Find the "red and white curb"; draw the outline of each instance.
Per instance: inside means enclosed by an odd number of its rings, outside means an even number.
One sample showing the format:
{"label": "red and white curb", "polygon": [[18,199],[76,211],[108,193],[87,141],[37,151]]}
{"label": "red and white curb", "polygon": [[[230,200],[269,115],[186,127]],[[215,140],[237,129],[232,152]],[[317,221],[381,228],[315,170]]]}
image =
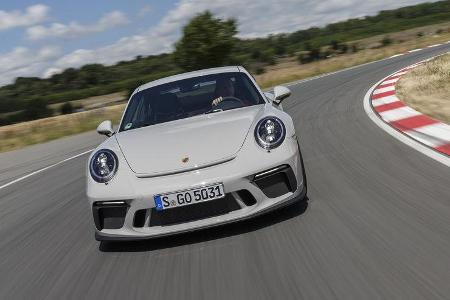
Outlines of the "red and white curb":
{"label": "red and white curb", "polygon": [[450,126],[425,115],[409,107],[396,96],[396,84],[400,78],[410,70],[421,64],[422,62],[398,71],[385,78],[372,87],[365,96],[364,107],[366,112],[373,121],[387,132],[425,154],[449,166],[450,166]]}

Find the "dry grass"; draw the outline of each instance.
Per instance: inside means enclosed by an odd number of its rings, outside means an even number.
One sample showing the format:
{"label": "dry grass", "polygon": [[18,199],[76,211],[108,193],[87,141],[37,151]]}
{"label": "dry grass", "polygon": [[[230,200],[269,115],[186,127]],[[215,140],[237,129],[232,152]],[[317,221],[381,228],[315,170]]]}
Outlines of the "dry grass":
{"label": "dry grass", "polygon": [[450,124],[450,53],[429,61],[409,72],[404,76],[402,76],[397,85],[397,92],[400,99],[416,110],[448,124]]}
{"label": "dry grass", "polygon": [[117,123],[126,105],[122,104],[120,105],[110,106],[93,110],[66,115],[57,116],[23,123],[0,127],[0,152],[8,151],[24,147],[28,145],[40,143],[56,139],[62,137],[92,130],[94,130],[101,121],[108,119]]}
{"label": "dry grass", "polygon": [[[71,103],[75,108],[80,106],[85,110],[91,110],[104,107],[116,105],[123,103],[127,100],[126,98],[127,92],[118,92],[116,93],[108,94],[104,95],[91,97],[77,100],[67,101]],[[48,106],[53,110],[53,116],[60,115],[61,106],[65,104],[65,102],[60,103],[56,103]],[[17,113],[21,111],[13,111],[15,112],[0,113],[0,117],[6,117],[10,115]]]}

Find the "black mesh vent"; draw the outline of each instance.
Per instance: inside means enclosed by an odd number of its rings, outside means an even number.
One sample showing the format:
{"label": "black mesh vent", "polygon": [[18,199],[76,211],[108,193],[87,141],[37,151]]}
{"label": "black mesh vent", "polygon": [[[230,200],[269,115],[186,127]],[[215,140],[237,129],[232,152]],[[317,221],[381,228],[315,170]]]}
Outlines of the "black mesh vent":
{"label": "black mesh vent", "polygon": [[294,192],[296,188],[297,184],[294,173],[290,167],[286,165],[275,171],[261,176],[256,175],[254,180],[255,184],[259,187],[266,196],[270,198],[275,198],[283,195],[289,192]]}
{"label": "black mesh vent", "polygon": [[154,208],[151,209],[150,226],[162,226],[171,225],[188,222],[225,214],[236,210],[240,209],[240,206],[231,194],[227,194],[225,198],[213,200],[192,205],[190,205],[159,211]]}

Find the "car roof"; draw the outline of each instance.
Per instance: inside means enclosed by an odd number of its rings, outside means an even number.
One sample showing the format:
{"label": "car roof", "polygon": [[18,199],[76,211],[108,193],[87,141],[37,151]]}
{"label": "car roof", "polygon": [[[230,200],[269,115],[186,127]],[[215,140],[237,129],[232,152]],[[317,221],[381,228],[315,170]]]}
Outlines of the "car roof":
{"label": "car roof", "polygon": [[200,70],[183,73],[171,76],[166,77],[156,80],[149,82],[138,87],[135,91],[135,93],[155,86],[172,82],[189,78],[201,76],[221,73],[234,72],[240,72],[244,70],[244,68],[239,66],[227,66],[225,67],[219,67]]}

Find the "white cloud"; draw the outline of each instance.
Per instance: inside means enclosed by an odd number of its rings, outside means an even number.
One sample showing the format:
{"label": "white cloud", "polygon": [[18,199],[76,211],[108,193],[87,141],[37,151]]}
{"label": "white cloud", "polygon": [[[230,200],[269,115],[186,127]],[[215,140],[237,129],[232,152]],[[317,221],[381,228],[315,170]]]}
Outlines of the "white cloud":
{"label": "white cloud", "polygon": [[42,76],[42,70],[44,70],[50,66],[50,62],[61,55],[61,51],[59,47],[53,46],[46,46],[36,51],[33,51],[24,47],[16,47],[11,51],[6,53],[0,54],[0,84],[6,84],[16,77]]}
{"label": "white cloud", "polygon": [[25,12],[18,10],[10,11],[6,11],[0,10],[0,32],[11,28],[17,27],[21,27],[34,25],[40,23],[44,21],[48,18],[49,7],[41,4],[36,4],[38,5],[33,5],[26,8]]}
{"label": "white cloud", "polygon": [[172,41],[171,39],[153,35],[136,35],[134,36],[124,38],[113,44],[108,46],[92,50],[84,49],[78,49],[62,57],[55,62],[54,66],[55,68],[64,69],[70,67],[79,67],[85,64],[94,63],[100,63],[106,65],[110,65],[123,60],[129,60],[140,54],[160,53],[171,49]]}
{"label": "white cloud", "polygon": [[45,78],[49,78],[54,75],[62,72],[64,70],[57,68],[49,68],[43,73],[42,77]]}
{"label": "white cloud", "polygon": [[173,43],[178,36],[178,32],[176,24],[171,24],[170,18],[164,17],[160,24],[153,28],[142,34],[123,38],[112,44],[107,46],[95,49],[78,49],[62,57],[55,62],[55,67],[59,68],[78,67],[90,63],[98,63],[110,65],[122,60],[128,60],[133,58],[138,55],[145,55],[162,53],[171,50]]}
{"label": "white cloud", "polygon": [[37,40],[49,38],[66,38],[64,39],[74,38],[93,33],[101,32],[117,26],[123,25],[129,22],[126,16],[121,11],[113,11],[105,15],[94,24],[88,25],[82,25],[76,22],[71,22],[70,24],[54,23],[48,26],[44,26],[40,25],[31,27],[27,29],[27,37],[31,40]]}

